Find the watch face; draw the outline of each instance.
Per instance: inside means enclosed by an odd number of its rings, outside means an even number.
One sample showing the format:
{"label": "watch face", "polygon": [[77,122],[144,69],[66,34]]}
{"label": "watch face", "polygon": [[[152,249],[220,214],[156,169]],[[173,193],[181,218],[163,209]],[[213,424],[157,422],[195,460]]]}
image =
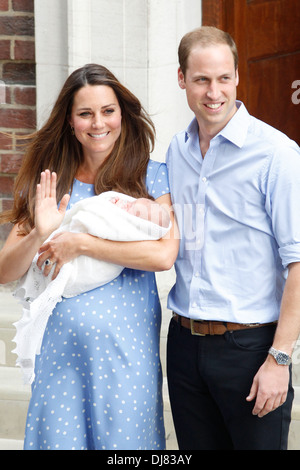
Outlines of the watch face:
{"label": "watch face", "polygon": [[289,360],[289,356],[286,354],[282,352],[278,352],[276,356],[276,360],[278,364],[284,365],[288,364]]}

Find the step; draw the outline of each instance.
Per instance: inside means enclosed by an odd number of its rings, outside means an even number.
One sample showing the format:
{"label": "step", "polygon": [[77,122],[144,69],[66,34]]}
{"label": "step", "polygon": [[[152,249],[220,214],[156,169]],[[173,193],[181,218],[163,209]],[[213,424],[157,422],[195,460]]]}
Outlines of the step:
{"label": "step", "polygon": [[31,392],[29,385],[24,385],[20,368],[13,367],[0,367],[0,439],[13,440],[23,440],[28,406]]}
{"label": "step", "polygon": [[7,326],[13,322],[17,321],[20,316],[22,312],[22,308],[15,298],[12,294],[12,292],[6,291],[0,291],[0,315],[2,319],[6,326]]}
{"label": "step", "polygon": [[22,313],[22,309],[20,305],[12,295],[10,292],[0,292],[0,365],[4,365],[10,367],[15,365],[16,359],[16,355],[11,352],[15,347],[15,343],[12,341],[15,335],[15,328],[13,324],[20,319]]}
{"label": "step", "polygon": [[0,439],[0,451],[9,451],[16,450],[18,451],[23,450],[23,440],[5,439]]}
{"label": "step", "polygon": [[290,428],[289,437],[289,442],[288,449],[291,450],[300,450],[300,386],[294,386],[294,389],[295,393],[292,411],[292,420]]}

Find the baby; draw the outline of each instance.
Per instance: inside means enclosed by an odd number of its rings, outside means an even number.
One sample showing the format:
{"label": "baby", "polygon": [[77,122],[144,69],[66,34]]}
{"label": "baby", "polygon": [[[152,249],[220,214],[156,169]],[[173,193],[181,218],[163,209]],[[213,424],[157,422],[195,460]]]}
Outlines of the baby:
{"label": "baby", "polygon": [[[61,301],[63,297],[72,297],[100,286],[114,280],[125,267],[84,256],[80,256],[62,266],[58,276],[52,281],[52,270],[47,277],[37,266],[38,253],[36,255],[26,275],[20,280],[15,295],[23,305],[23,316],[16,324],[16,335],[14,339],[16,346],[15,352],[18,356],[17,363],[23,370],[25,382],[33,383],[34,375],[35,356],[40,353],[40,347],[48,319],[57,303]],[[165,236],[171,228],[171,222],[167,210],[152,200],[143,198],[135,199],[129,196],[115,192],[107,192],[77,202],[67,212],[63,222],[58,230],[52,234],[68,231],[76,233],[87,233],[91,235],[117,241],[129,241],[156,240]]]}
{"label": "baby", "polygon": [[165,228],[169,227],[170,219],[167,211],[159,204],[152,200],[145,198],[139,198],[133,201],[125,200],[118,196],[110,198],[110,202],[125,210],[130,214],[152,222],[153,223]]}

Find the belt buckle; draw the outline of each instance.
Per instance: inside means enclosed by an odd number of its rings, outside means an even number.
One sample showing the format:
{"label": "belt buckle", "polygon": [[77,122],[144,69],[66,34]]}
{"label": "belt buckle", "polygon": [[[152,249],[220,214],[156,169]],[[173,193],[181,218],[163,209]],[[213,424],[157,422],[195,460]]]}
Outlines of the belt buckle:
{"label": "belt buckle", "polygon": [[206,334],[203,334],[195,332],[194,325],[195,320],[191,319],[190,320],[191,330],[191,334],[195,336],[206,336]]}

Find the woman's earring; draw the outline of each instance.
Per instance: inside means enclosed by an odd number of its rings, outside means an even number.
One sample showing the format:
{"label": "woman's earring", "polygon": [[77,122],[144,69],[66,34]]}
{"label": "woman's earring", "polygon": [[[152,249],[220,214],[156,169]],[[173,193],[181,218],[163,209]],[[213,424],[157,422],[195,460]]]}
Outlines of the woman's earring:
{"label": "woman's earring", "polygon": [[71,126],[71,131],[72,135],[75,135],[74,127]]}

